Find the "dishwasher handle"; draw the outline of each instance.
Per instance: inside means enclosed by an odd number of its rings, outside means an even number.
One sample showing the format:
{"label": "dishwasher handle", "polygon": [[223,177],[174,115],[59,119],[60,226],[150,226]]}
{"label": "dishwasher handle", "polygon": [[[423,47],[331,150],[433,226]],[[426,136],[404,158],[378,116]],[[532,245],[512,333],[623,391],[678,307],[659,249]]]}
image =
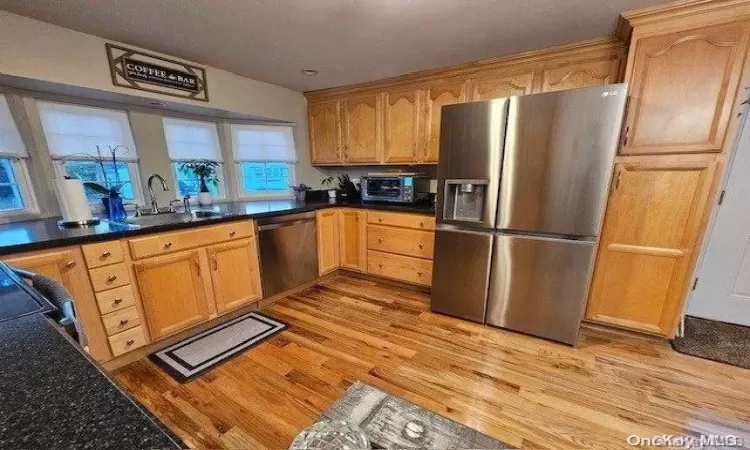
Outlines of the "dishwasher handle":
{"label": "dishwasher handle", "polygon": [[266,231],[278,229],[311,222],[315,222],[315,217],[312,218],[300,219],[287,222],[272,223],[270,224],[257,226],[259,231]]}

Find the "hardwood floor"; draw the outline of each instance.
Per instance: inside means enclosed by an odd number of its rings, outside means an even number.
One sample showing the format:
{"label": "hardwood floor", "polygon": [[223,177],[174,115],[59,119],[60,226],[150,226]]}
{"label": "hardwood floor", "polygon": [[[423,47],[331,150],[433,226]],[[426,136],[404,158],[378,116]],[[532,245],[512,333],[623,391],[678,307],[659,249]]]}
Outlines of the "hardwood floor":
{"label": "hardwood floor", "polygon": [[486,327],[430,313],[428,295],[347,276],[337,276],[299,294],[285,298],[265,310],[267,314],[286,322],[290,329],[185,385],[176,382],[145,358],[115,372],[116,379],[193,448],[286,448],[298,432],[312,423],[354,380],[361,380],[520,448],[633,448],[625,441],[629,435],[735,434],[745,437],[744,442],[750,445],[750,371],[675,353],[666,343],[645,341],[585,330],[580,347],[575,349],[514,333]]}

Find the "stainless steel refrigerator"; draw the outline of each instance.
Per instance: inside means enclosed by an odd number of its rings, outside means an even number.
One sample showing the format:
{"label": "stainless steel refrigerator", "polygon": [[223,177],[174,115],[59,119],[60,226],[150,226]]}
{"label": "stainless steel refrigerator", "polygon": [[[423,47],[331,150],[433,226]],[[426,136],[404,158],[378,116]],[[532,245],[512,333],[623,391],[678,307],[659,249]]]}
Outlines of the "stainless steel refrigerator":
{"label": "stainless steel refrigerator", "polygon": [[622,122],[626,98],[625,84],[612,85],[446,106],[442,108],[436,217],[437,223],[431,305],[433,311],[576,345],[585,304],[593,260]]}

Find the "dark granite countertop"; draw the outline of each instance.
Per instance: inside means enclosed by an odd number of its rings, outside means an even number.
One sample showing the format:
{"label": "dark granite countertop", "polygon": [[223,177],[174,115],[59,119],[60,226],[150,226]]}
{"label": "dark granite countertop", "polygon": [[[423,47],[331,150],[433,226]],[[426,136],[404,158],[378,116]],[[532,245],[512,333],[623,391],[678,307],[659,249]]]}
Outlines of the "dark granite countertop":
{"label": "dark granite countertop", "polygon": [[[0,322],[0,432],[0,449],[69,449],[121,449],[186,448],[168,429],[126,394],[86,355],[42,313],[35,313]],[[19,302],[22,295],[29,295],[13,284],[13,279],[0,270],[0,283],[6,292],[12,286],[19,290],[15,295]],[[2,296],[2,302],[14,302],[14,291]]]}
{"label": "dark granite countertop", "polygon": [[60,228],[57,223],[59,218],[44,219],[18,222],[0,225],[0,255],[115,239],[125,236],[132,236],[246,219],[255,219],[311,211],[333,207],[347,207],[434,215],[434,207],[428,203],[413,205],[371,204],[321,201],[299,202],[292,200],[274,200],[270,201],[254,201],[219,203],[210,208],[220,214],[216,217],[181,220],[164,224],[131,228],[104,220],[98,225],[86,228]]}

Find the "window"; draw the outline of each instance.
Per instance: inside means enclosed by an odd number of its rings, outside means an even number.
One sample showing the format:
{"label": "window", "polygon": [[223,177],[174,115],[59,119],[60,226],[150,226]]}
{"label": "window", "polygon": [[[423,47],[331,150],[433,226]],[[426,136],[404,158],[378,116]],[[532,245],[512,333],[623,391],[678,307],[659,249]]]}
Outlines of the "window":
{"label": "window", "polygon": [[200,187],[199,179],[194,174],[184,172],[180,167],[183,162],[198,160],[207,160],[219,163],[217,172],[218,184],[207,183],[209,190],[217,199],[225,197],[223,185],[223,159],[219,141],[217,125],[215,123],[171,118],[166,117],[162,119],[169,156],[171,160],[177,191],[181,197],[188,195],[196,198]]}
{"label": "window", "polygon": [[265,196],[291,196],[290,187],[294,182],[294,165],[297,161],[296,149],[294,143],[292,126],[252,125],[245,125],[231,124],[233,153],[238,169],[239,189],[241,197]]}
{"label": "window", "polygon": [[[110,187],[122,183],[122,197],[127,201],[142,204],[143,200],[140,192],[137,153],[126,111],[38,101],[37,103],[45,136],[58,176],[74,176],[86,181],[94,181]],[[87,191],[89,201],[99,206],[99,195]],[[116,166],[111,160],[111,150],[114,150],[117,160]]]}
{"label": "window", "polygon": [[9,215],[32,212],[36,212],[37,207],[29,179],[26,163],[28,156],[25,146],[11,114],[6,98],[0,94],[0,215]]}

